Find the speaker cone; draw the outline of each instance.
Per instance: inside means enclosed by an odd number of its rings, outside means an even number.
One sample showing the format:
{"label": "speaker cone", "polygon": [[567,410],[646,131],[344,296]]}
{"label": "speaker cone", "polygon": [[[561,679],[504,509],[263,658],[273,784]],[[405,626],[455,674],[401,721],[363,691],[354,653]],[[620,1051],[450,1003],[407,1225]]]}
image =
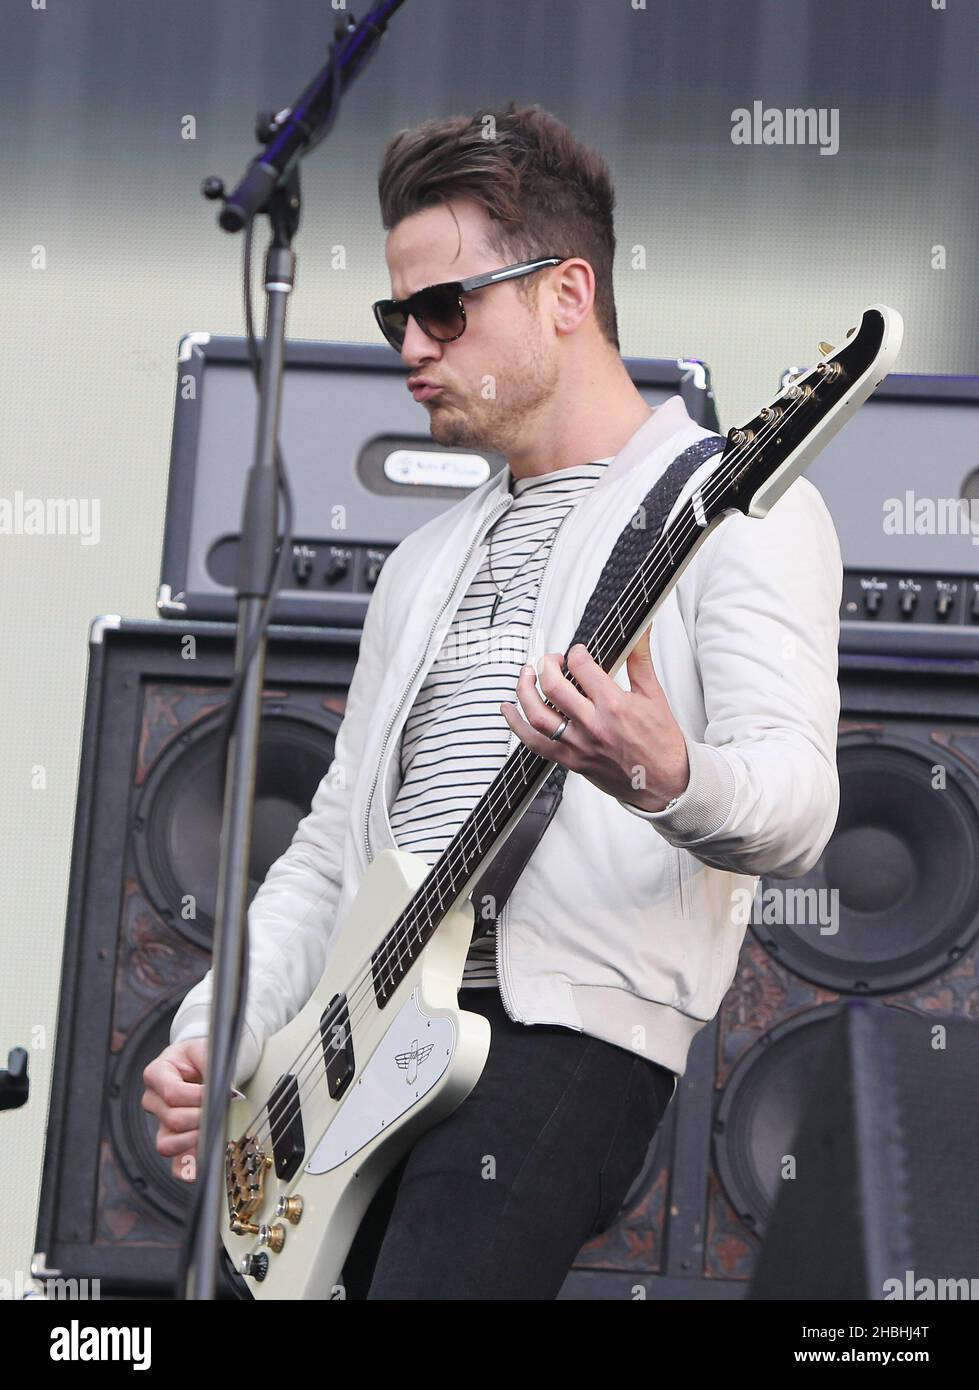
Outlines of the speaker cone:
{"label": "speaker cone", "polygon": [[728,1079],[714,1117],[714,1140],[716,1165],[727,1199],[744,1225],[761,1236],[764,1232],[783,1181],[791,1181],[792,1171],[786,1164],[793,1157],[796,1135],[809,1104],[812,1078],[816,1075],[834,1021],[844,1005],[840,1004],[809,1011],[775,1027],[744,1054]]}
{"label": "speaker cone", "polygon": [[[135,853],[147,899],[163,919],[198,945],[210,950],[215,915],[224,781],[221,763],[221,716],[211,714],[179,735],[158,755],[140,796],[133,828]],[[252,900],[272,864],[289,845],[299,821],[309,812],[313,796],[334,755],[334,739],[341,719],[324,712],[323,723],[289,714],[266,713],[262,716],[256,777],[254,818],[249,867],[248,902]]]}
{"label": "speaker cone", "polygon": [[[946,969],[964,953],[979,932],[979,808],[972,778],[962,775],[945,748],[939,756],[925,744],[843,736],[839,743],[840,812],[833,836],[811,873],[792,879],[763,877],[753,911],[752,928],[767,950],[804,979],[842,993],[888,993],[906,989]],[[936,777],[934,769],[940,762],[945,778]]]}

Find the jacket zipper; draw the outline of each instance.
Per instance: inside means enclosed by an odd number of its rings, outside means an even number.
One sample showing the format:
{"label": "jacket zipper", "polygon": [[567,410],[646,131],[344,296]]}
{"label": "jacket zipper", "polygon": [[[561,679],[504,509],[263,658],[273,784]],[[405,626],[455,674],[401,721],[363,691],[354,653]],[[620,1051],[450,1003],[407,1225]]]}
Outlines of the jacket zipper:
{"label": "jacket zipper", "polygon": [[502,943],[503,937],[503,924],[509,905],[509,900],[503,904],[498,917],[495,930],[496,944],[496,969],[498,985],[505,1010],[513,1021],[522,1021],[520,1017],[511,1012],[511,1007],[507,999],[503,981]]}
{"label": "jacket zipper", "polygon": [[432,624],[422,653],[385,731],[374,776],[367,800],[363,825],[365,851],[368,864],[373,861],[369,838],[369,819],[373,798],[384,759],[388,740],[409,692],[412,688],[427,655],[432,636],[450,600],[455,593],[460,579],[476,547],[483,539],[490,526],[512,504],[512,496],[508,494],[507,504],[492,513],[485,527],[472,541],[458,569],[444,601]]}
{"label": "jacket zipper", "polygon": [[674,859],[677,877],[677,892],[679,915],[682,920],[690,917],[687,879],[683,851],[674,848]]}

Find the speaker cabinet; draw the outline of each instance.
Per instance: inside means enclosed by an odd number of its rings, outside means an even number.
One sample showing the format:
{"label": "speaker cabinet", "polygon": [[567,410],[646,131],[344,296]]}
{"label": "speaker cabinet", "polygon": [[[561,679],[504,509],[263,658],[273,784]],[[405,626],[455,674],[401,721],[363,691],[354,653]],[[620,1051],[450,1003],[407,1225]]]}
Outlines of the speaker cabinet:
{"label": "speaker cabinet", "polygon": [[[561,1297],[722,1299],[745,1297],[773,1222],[787,1155],[799,1154],[815,1079],[848,1003],[861,998],[925,1031],[979,1018],[979,659],[846,653],[841,653],[840,816],[820,862],[803,878],[760,882],[735,978],[716,1018],[695,1038],[685,1073],[618,1222],[581,1250]],[[218,762],[219,724],[233,667],[233,624],[100,620],[93,625],[69,896],[58,1035],[37,1235],[37,1271],[100,1279],[104,1295],[169,1294],[190,1194],[155,1151],[156,1122],[140,1108],[143,1068],[168,1042],[170,1021],[182,997],[210,965],[222,791]],[[352,629],[271,627],[266,671],[251,874],[253,892],[289,842],[331,760],[360,638]],[[927,1166],[926,1126],[910,1135],[910,1161]],[[974,1091],[962,1084],[961,1107],[970,1107]]]}
{"label": "speaker cabinet", "polygon": [[806,1107],[785,1172],[751,1288],[751,1298],[828,1300],[973,1299],[979,1296],[979,1205],[976,1201],[976,1152],[979,1147],[979,1111],[974,1103],[979,1063],[979,1033],[973,1020],[957,1019],[936,1027],[931,1016],[850,1000],[828,1036],[818,1066],[809,1074]]}
{"label": "speaker cabinet", "polygon": [[[796,879],[760,879],[736,975],[717,1016],[694,1040],[688,1065],[626,1210],[614,1227],[582,1249],[562,1296],[583,1298],[651,1297],[678,1298],[743,1297],[754,1274],[783,1182],[785,1156],[795,1154],[800,1127],[808,1121],[814,1082],[845,1007],[856,999],[867,1000],[921,1040],[935,1026],[975,1025],[979,1006],[979,661],[952,656],[840,653],[841,716],[838,745],[841,803],[837,827],[812,872]],[[917,1125],[907,1134],[913,1162],[927,1162],[928,1126]],[[975,1078],[958,1069],[961,1109],[974,1108]],[[963,1161],[957,1180],[966,1189],[975,1170]]]}
{"label": "speaker cabinet", "polygon": [[[100,1279],[102,1294],[170,1294],[190,1192],[155,1149],[156,1120],[141,1108],[143,1068],[168,1044],[171,1019],[186,992],[208,970],[214,921],[224,781],[220,764],[221,720],[233,671],[234,624],[153,622],[100,618],[92,626],[61,988],[59,1022],[36,1244],[36,1272]],[[309,809],[316,787],[330,764],[359,645],[359,631],[271,626],[269,632],[256,783],[249,902]]]}

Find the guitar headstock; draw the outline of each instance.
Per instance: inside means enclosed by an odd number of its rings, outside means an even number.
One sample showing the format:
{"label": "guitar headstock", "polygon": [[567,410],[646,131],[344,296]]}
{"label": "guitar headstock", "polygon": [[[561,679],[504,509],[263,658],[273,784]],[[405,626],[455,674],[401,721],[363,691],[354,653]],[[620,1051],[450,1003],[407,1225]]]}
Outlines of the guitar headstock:
{"label": "guitar headstock", "polygon": [[724,482],[712,489],[711,513],[735,509],[753,517],[764,517],[773,505],[891,370],[903,339],[903,319],[897,311],[878,304],[865,309],[859,327],[848,331],[844,346],[836,350],[821,342],[822,357],[811,370],[790,380],[781,393],[741,428],[731,431],[714,477]]}

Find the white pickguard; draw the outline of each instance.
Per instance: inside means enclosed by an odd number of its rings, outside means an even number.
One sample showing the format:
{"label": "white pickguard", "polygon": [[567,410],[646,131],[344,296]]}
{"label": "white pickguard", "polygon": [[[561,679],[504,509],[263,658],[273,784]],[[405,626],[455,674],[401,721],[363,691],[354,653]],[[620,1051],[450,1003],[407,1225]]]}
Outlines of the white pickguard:
{"label": "white pickguard", "polygon": [[417,988],[396,1016],[365,1066],[358,1068],[358,1075],[329,1128],[305,1167],[306,1173],[321,1174],[337,1167],[365,1146],[427,1093],[443,1074],[450,1061],[456,1040],[452,1019],[445,1017],[429,1017],[419,1008]]}

